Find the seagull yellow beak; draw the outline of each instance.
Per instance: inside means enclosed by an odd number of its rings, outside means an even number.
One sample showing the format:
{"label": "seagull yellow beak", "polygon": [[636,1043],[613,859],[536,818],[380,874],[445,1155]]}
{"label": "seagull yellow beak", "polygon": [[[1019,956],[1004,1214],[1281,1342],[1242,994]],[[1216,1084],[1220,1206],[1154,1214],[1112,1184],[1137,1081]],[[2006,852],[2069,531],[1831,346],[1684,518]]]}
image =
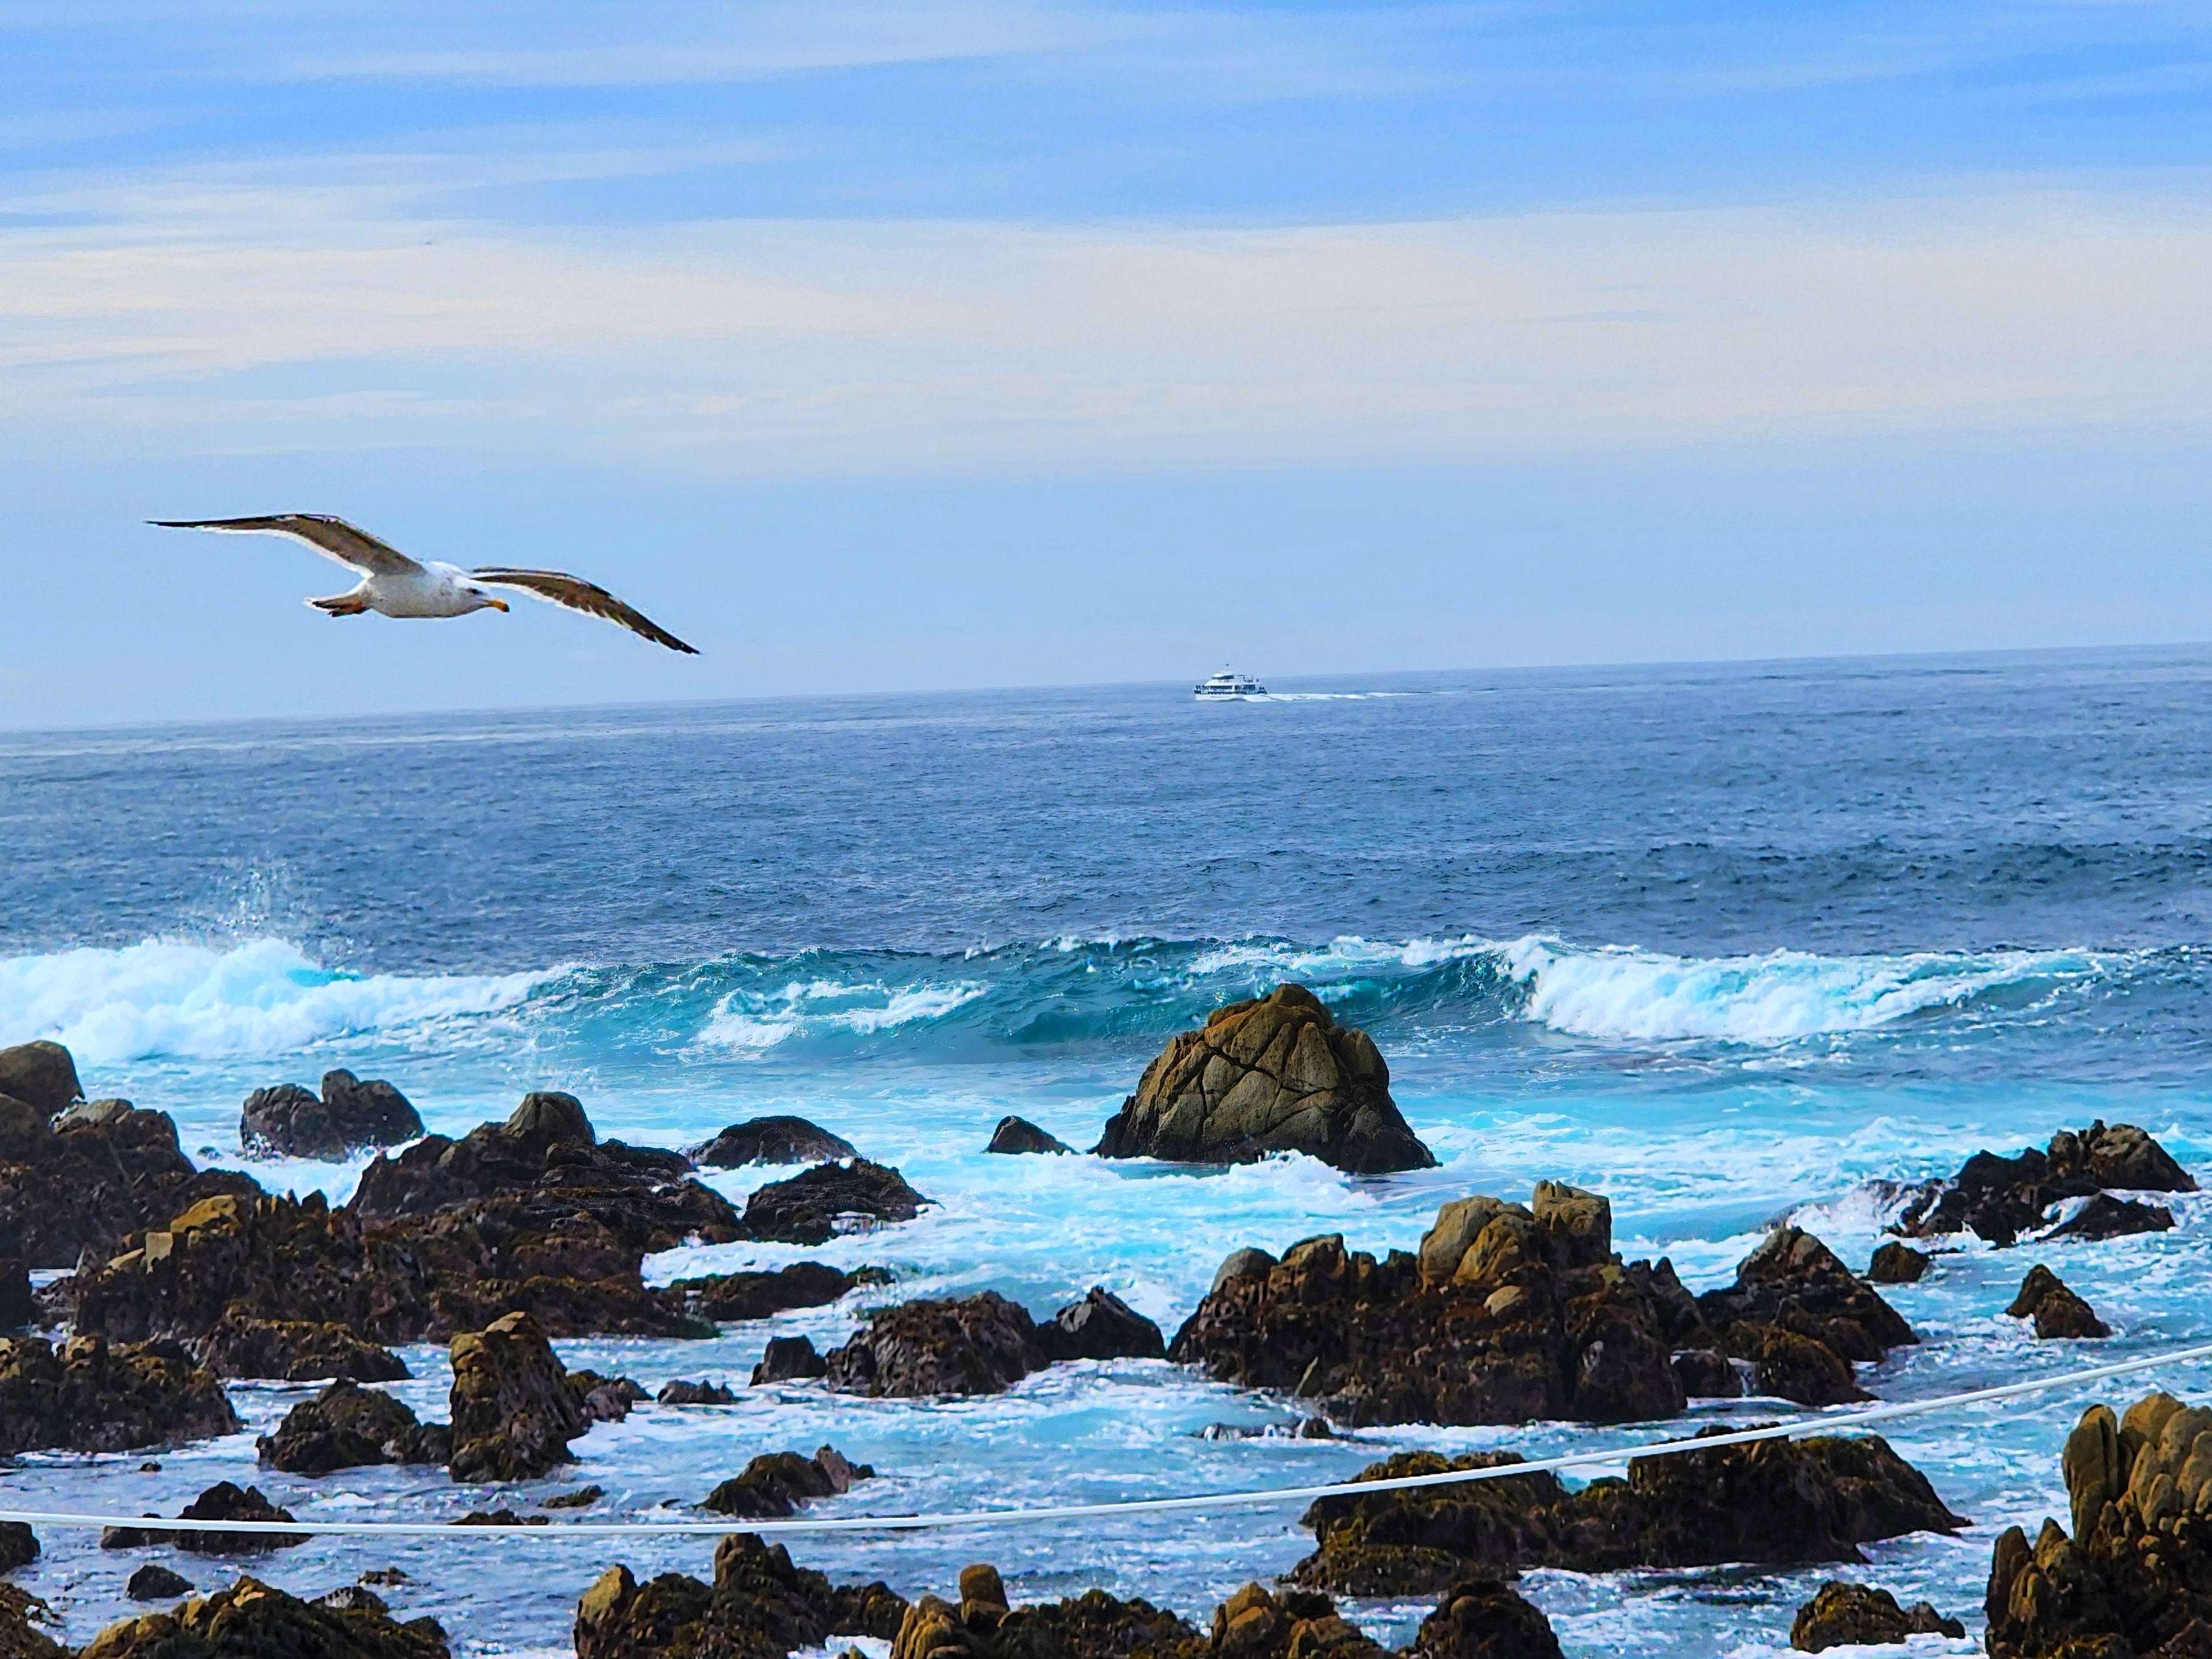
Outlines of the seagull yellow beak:
{"label": "seagull yellow beak", "polygon": [[488,600],[489,605],[503,613],[509,612],[510,607],[506,601],[495,598],[492,598]]}

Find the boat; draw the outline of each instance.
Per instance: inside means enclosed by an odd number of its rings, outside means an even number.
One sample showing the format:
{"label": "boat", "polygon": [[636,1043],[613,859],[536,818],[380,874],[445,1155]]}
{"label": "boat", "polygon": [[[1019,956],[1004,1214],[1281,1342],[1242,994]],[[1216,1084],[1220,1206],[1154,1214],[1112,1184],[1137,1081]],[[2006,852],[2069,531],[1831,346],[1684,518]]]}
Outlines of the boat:
{"label": "boat", "polygon": [[1266,688],[1255,678],[1224,670],[1194,686],[1194,696],[1198,701],[1227,701],[1267,696]]}

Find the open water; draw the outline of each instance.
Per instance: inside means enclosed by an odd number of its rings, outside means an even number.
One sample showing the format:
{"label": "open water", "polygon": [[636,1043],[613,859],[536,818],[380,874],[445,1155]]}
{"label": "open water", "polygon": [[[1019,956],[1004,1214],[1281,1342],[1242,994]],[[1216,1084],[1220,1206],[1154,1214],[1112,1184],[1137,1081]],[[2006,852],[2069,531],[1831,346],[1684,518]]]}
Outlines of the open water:
{"label": "open water", "polygon": [[[2010,1151],[2098,1117],[2142,1123],[2202,1174],[2212,1169],[2212,653],[2172,651],[1386,678],[1304,684],[1269,702],[1205,707],[1167,686],[0,737],[0,1042],[55,1036],[75,1050],[89,1091],[167,1109],[206,1160],[237,1164],[237,1104],[249,1089],[343,1066],[397,1081],[434,1128],[458,1134],[539,1086],[576,1092],[605,1134],[678,1146],[763,1112],[801,1112],[902,1170],[939,1204],[913,1225],[841,1239],[818,1255],[893,1269],[898,1285],[696,1343],[568,1343],[572,1364],[742,1382],[770,1334],[841,1340],[871,1300],[994,1287],[1042,1314],[1103,1282],[1173,1332],[1231,1249],[1340,1231],[1354,1248],[1410,1247],[1445,1199],[1559,1177],[1607,1194],[1624,1252],[1670,1255],[1694,1288],[1723,1282],[1775,1217],[1793,1214],[1862,1265],[1885,1218],[1863,1183],[1949,1172],[1979,1146]],[[433,1472],[359,1471],[315,1480],[258,1474],[250,1434],[143,1459],[31,1456],[0,1474],[10,1500],[126,1513],[174,1508],[215,1479],[254,1480],[301,1516],[440,1516],[596,1481],[604,1519],[690,1505],[757,1451],[833,1443],[881,1476],[817,1512],[952,1509],[1268,1486],[1346,1476],[1393,1448],[1625,1444],[1652,1430],[1395,1428],[1334,1443],[1205,1437],[1208,1425],[1289,1425],[1297,1412],[1158,1363],[1058,1366],[999,1398],[945,1403],[844,1400],[809,1386],[744,1390],[733,1408],[645,1408],[582,1439],[568,1476],[493,1495]],[[1169,1035],[1285,978],[1308,983],[1382,1046],[1401,1106],[1443,1168],[1361,1181],[1299,1158],[1224,1171],[981,1153],[998,1117],[1016,1111],[1085,1147]],[[2212,1200],[2181,1199],[2174,1233],[2103,1243],[1963,1252],[1892,1298],[1927,1338],[1864,1378],[1883,1398],[1912,1399],[2212,1339],[2205,1281]],[[966,1560],[997,1560],[1018,1601],[1101,1584],[1203,1618],[1227,1592],[1307,1553],[1294,1508],[981,1534],[799,1541],[801,1562],[943,1593]],[[255,1569],[307,1594],[398,1565],[395,1611],[436,1614],[467,1653],[564,1653],[576,1595],[610,1562],[704,1572],[710,1540],[599,1544],[476,1531],[428,1544],[315,1541]],[[1861,1575],[1978,1624],[1991,1539],[2063,1508],[2057,1446],[2085,1399],[2062,1396],[1909,1421],[1890,1435],[1973,1528],[1873,1547]],[[1528,1577],[1571,1655],[1751,1656],[1784,1650],[1792,1610],[1827,1573],[1747,1570]],[[56,1532],[23,1582],[61,1610],[76,1640],[120,1613],[131,1555]],[[2038,1343],[2000,1310],[2039,1258],[2088,1297],[2117,1333],[2099,1344]],[[672,1252],[656,1277],[779,1263],[805,1252],[747,1245]],[[259,1165],[264,1184],[347,1194],[359,1166]],[[443,1352],[422,1348],[403,1395],[443,1415]],[[311,1389],[254,1385],[237,1395],[257,1431]],[[1352,1609],[1386,1641],[1409,1635],[1418,1603]],[[786,1170],[713,1176],[733,1198]],[[2212,1394],[2212,1370],[2176,1369],[2166,1386]],[[1755,1420],[1779,1408],[1750,1401],[1700,1416]],[[205,1560],[174,1559],[203,1588],[225,1577]]]}

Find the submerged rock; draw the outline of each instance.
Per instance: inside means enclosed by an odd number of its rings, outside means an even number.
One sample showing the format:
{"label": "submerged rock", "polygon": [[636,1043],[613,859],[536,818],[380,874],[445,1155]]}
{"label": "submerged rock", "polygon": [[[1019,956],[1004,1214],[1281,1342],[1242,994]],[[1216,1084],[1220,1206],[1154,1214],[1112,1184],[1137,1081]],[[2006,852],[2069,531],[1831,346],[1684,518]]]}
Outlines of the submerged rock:
{"label": "submerged rock", "polygon": [[857,1483],[874,1477],[872,1467],[852,1464],[833,1448],[823,1446],[809,1459],[790,1451],[755,1456],[741,1474],[719,1484],[703,1501],[703,1507],[716,1512],[750,1519],[782,1519],[793,1515],[799,1504],[808,1500],[842,1494]]}
{"label": "submerged rock", "polygon": [[2005,1310],[2008,1317],[2032,1319],[2038,1339],[2102,1339],[2112,1334],[2087,1303],[2041,1263],[2031,1268],[2013,1303]]}
{"label": "submerged rock", "polygon": [[264,1465],[287,1473],[317,1475],[349,1468],[384,1464],[444,1464],[452,1455],[452,1431],[447,1425],[421,1423],[406,1404],[386,1394],[342,1380],[328,1386],[313,1400],[294,1406],[275,1431],[257,1440],[258,1457]]}
{"label": "submerged rock", "polygon": [[828,1363],[807,1336],[799,1335],[771,1338],[750,1379],[752,1386],[795,1380],[809,1380],[826,1376]]}
{"label": "submerged rock", "polygon": [[[108,1527],[101,1533],[100,1546],[103,1549],[132,1549],[168,1546],[202,1555],[264,1554],[307,1543],[309,1534],[293,1533],[213,1531],[197,1528],[171,1528],[157,1526]],[[242,1487],[223,1480],[204,1490],[179,1512],[178,1519],[208,1522],[270,1523],[295,1522],[295,1517],[288,1510],[271,1504],[258,1487]]]}
{"label": "submerged rock", "polygon": [[667,1573],[641,1585],[625,1565],[611,1568],[585,1592],[579,1603],[572,1638],[576,1659],[783,1659],[797,1649],[820,1647],[836,1635],[890,1639],[898,1634],[908,1604],[879,1582],[860,1586],[835,1586],[820,1572],[794,1566],[783,1547],[766,1545],[754,1534],[737,1534],[723,1538],[715,1551],[712,1586],[683,1574]]}
{"label": "submerged rock", "polygon": [[57,1347],[39,1338],[0,1339],[0,1455],[46,1449],[110,1453],[198,1439],[235,1431],[240,1425],[219,1382],[174,1342],[113,1345],[94,1336],[71,1338]]}
{"label": "submerged rock", "polygon": [[1899,1241],[1891,1240],[1878,1246],[1873,1254],[1866,1277],[1870,1283],[1880,1285],[1916,1284],[1925,1273],[1932,1259],[1930,1255],[1915,1249]]}
{"label": "submerged rock", "polygon": [[712,1168],[734,1168],[754,1164],[820,1164],[858,1158],[857,1150],[851,1143],[799,1116],[771,1115],[727,1125],[711,1140],[690,1151],[694,1162]]}
{"label": "submerged rock", "polygon": [[333,1379],[368,1382],[400,1381],[410,1376],[404,1362],[388,1349],[356,1336],[345,1325],[327,1322],[255,1319],[226,1312],[198,1347],[204,1364],[219,1376],[246,1378],[267,1378],[299,1382]]}
{"label": "submerged rock", "polygon": [[181,1575],[159,1563],[146,1563],[136,1569],[126,1583],[125,1593],[131,1599],[140,1601],[159,1601],[172,1600],[191,1594],[194,1585]]}
{"label": "submerged rock", "polygon": [[569,1390],[588,1422],[625,1420],[631,1408],[653,1398],[642,1387],[629,1377],[604,1377],[589,1369],[569,1371],[565,1378]]}
{"label": "submerged rock", "polygon": [[1286,983],[1265,998],[1216,1009],[1202,1030],[1180,1033],[1144,1073],[1134,1092],[1106,1126],[1096,1153],[1109,1158],[1149,1157],[1195,1163],[1252,1163],[1276,1152],[1303,1152],[1352,1173],[1372,1174],[1434,1167],[1437,1160],[1410,1130],[1389,1095],[1388,1065],[1364,1031],[1338,1024],[1321,1000],[1302,986]]}
{"label": "submerged rock", "polygon": [[[1631,1460],[1627,1479],[1602,1478],[1572,1493],[1547,1472],[1510,1475],[1463,1484],[1316,1501],[1303,1521],[1316,1530],[1318,1549],[1294,1571],[1297,1583],[1358,1595],[1399,1595],[1437,1590],[1467,1575],[1500,1575],[1541,1566],[1583,1572],[1745,1563],[1786,1565],[1862,1560],[1858,1545],[1922,1530],[1952,1532],[1968,1523],[1948,1510],[1923,1477],[1879,1437],[1814,1437],[1801,1441],[1773,1441]],[[1429,1453],[1401,1454],[1361,1472],[1361,1480],[1514,1466],[1522,1461],[1513,1454],[1478,1454],[1450,1460]]]}
{"label": "submerged rock", "polygon": [[242,1153],[253,1158],[284,1157],[335,1161],[362,1149],[397,1146],[422,1136],[424,1127],[415,1109],[394,1085],[383,1080],[363,1081],[342,1068],[324,1074],[319,1097],[289,1083],[253,1091],[240,1109],[240,1145]]}
{"label": "submerged rock", "polygon": [[725,1385],[708,1381],[694,1382],[675,1378],[664,1386],[655,1397],[656,1404],[681,1406],[730,1406],[737,1403],[737,1395]]}
{"label": "submerged rock", "polygon": [[1875,1587],[1831,1580],[1796,1611],[1791,1628],[1790,1646],[1801,1651],[1820,1652],[1835,1646],[1900,1644],[1917,1634],[1939,1634],[1959,1639],[1966,1634],[1962,1622],[1942,1616],[1927,1601],[1902,1608],[1890,1592]]}
{"label": "submerged rock", "polygon": [[[2197,1182],[2151,1136],[2136,1126],[2097,1121],[2082,1132],[2060,1131],[2042,1152],[2032,1148],[2009,1158],[1985,1151],[1974,1154],[1951,1180],[1926,1182],[1911,1194],[1894,1230],[1908,1237],[1931,1237],[1968,1230],[2000,1248],[2050,1224],[2051,1209],[2063,1199],[2087,1197],[2110,1190],[2197,1191]],[[2137,1205],[2133,1208],[2164,1215],[2171,1226],[2171,1214],[2160,1206]]]}
{"label": "submerged rock", "polygon": [[1116,1296],[1100,1286],[1092,1288],[1084,1298],[1058,1310],[1051,1320],[1037,1326],[1037,1341],[1050,1360],[1135,1358],[1166,1358],[1166,1344],[1157,1324],[1132,1310]]}
{"label": "submerged rock", "polygon": [[798,1261],[775,1271],[743,1272],[682,1279],[667,1287],[683,1298],[688,1310],[700,1317],[724,1323],[766,1318],[787,1310],[831,1304],[855,1288],[890,1283],[890,1275],[882,1269],[865,1267],[848,1273],[817,1261]]}
{"label": "submerged rock", "polygon": [[538,1477],[573,1460],[567,1443],[586,1431],[589,1423],[541,1327],[526,1313],[514,1313],[495,1321],[482,1332],[458,1335],[451,1345],[453,1444],[449,1469],[455,1480],[512,1480]]}
{"label": "submerged rock", "polygon": [[907,1183],[897,1170],[856,1158],[848,1164],[823,1164],[787,1180],[766,1184],[749,1196],[742,1222],[746,1235],[757,1239],[811,1245],[823,1244],[836,1235],[884,1222],[915,1220],[923,1205],[933,1202]]}
{"label": "submerged rock", "polygon": [[1027,1120],[1014,1115],[1001,1118],[985,1149],[986,1153],[1006,1155],[1054,1154],[1073,1154],[1073,1149]]}
{"label": "submerged rock", "polygon": [[2093,1194],[2075,1212],[2049,1230],[2045,1239],[2069,1238],[2087,1242],[2171,1230],[2176,1224],[2172,1212],[2165,1206],[2117,1198],[2108,1194]]}
{"label": "submerged rock", "polygon": [[172,1612],[145,1614],[108,1626],[84,1649],[80,1659],[449,1659],[444,1631],[430,1618],[395,1622],[373,1596],[341,1606],[304,1601],[249,1577],[240,1577],[232,1588],[184,1602]]}

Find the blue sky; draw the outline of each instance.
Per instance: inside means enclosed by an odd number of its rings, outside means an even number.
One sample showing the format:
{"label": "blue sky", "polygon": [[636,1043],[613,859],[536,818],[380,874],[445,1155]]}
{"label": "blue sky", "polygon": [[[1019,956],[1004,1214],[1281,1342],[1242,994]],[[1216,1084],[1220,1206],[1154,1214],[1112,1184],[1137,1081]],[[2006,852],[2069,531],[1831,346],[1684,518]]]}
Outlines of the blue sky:
{"label": "blue sky", "polygon": [[[1408,6],[10,4],[0,0],[0,534],[18,625],[0,655],[0,724],[1195,676],[1226,659],[1265,676],[1558,662],[2083,644],[2211,637],[2212,9],[2202,5]],[[542,608],[443,624],[334,623],[298,605],[344,576],[285,544],[165,537],[143,519],[293,508],[341,512],[425,557],[560,564],[602,579],[706,648],[684,662]]]}

